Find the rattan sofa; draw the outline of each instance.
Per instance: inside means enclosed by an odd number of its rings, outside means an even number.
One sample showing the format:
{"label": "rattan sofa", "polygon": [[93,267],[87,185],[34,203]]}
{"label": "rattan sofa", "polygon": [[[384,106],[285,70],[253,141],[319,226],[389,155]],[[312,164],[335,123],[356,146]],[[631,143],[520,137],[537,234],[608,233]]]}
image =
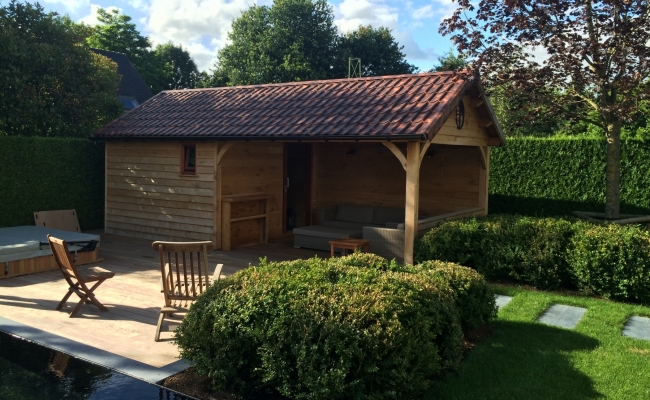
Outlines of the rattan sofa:
{"label": "rattan sofa", "polygon": [[329,240],[344,238],[362,238],[364,227],[393,227],[404,221],[404,208],[349,204],[342,204],[335,207],[318,209],[318,224],[294,229],[294,247],[300,247],[330,251]]}
{"label": "rattan sofa", "polygon": [[[390,260],[395,259],[399,262],[403,262],[404,244],[405,239],[404,234],[404,223],[400,223],[392,227],[377,227],[369,226],[363,227],[362,238],[370,240],[369,249],[370,252],[381,256]],[[479,207],[444,214],[428,218],[423,218],[419,219],[416,235],[416,239],[420,238],[430,229],[443,222],[468,216],[485,214],[484,209]]]}

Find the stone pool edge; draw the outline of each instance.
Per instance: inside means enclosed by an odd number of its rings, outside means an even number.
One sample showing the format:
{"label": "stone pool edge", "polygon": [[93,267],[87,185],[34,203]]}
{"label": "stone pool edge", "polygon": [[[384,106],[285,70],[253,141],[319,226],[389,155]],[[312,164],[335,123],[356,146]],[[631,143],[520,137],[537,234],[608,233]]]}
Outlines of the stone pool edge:
{"label": "stone pool edge", "polygon": [[77,342],[73,340],[34,328],[26,325],[0,316],[0,331],[17,336],[55,350],[104,367],[134,378],[142,380],[148,383],[159,385],[161,381],[186,369],[192,365],[182,359],[159,368],[148,365],[110,352]]}

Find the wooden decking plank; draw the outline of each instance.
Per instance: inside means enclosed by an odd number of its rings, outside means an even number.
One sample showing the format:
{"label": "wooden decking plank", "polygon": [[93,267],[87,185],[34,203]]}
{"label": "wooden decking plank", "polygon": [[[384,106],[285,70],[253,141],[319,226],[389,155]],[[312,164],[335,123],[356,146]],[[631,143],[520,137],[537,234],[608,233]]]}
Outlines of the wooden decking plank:
{"label": "wooden decking plank", "polygon": [[[67,290],[67,285],[58,270],[14,277],[0,280],[0,316],[29,326],[156,367],[161,367],[177,361],[178,349],[168,341],[155,342],[153,338],[159,311],[164,301],[159,286],[160,268],[157,254],[151,248],[151,241],[103,234],[98,254],[105,260],[96,264],[116,273],[115,277],[104,282],[95,292],[99,300],[110,309],[104,313],[91,305],[83,305],[76,318],[68,318],[69,311],[79,299],[74,295],[68,300],[67,307],[60,311],[54,309]],[[277,261],[312,257],[315,253],[322,257],[328,257],[327,252],[293,248],[292,238],[288,237],[276,242],[243,247],[226,252],[218,251],[209,253],[209,261],[211,270],[219,263],[225,264],[221,276],[227,276],[258,262],[260,257],[267,257],[269,261]],[[168,332],[163,338],[171,337]]]}

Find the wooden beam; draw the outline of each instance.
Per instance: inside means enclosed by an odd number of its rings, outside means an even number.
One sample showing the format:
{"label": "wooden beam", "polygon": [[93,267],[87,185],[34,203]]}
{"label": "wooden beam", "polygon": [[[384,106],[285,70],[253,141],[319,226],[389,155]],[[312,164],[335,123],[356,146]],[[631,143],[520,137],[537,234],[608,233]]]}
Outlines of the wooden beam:
{"label": "wooden beam", "polygon": [[473,108],[477,108],[483,105],[484,103],[484,102],[483,98],[476,98],[478,99],[473,99],[469,102],[469,106]]}
{"label": "wooden beam", "polygon": [[420,142],[409,142],[407,145],[406,170],[406,190],[405,213],[405,232],[404,255],[404,264],[413,264],[414,260],[414,243],[417,232],[419,200],[419,176],[421,149]]}
{"label": "wooden beam", "polygon": [[420,165],[423,159],[426,155],[428,149],[432,142],[428,141],[421,146],[422,147],[420,153]]}
{"label": "wooden beam", "polygon": [[483,164],[479,172],[479,207],[483,208],[484,215],[487,215],[488,211],[488,201],[489,179],[489,156],[490,148],[487,146],[483,147],[478,147],[481,153]]}
{"label": "wooden beam", "polygon": [[488,167],[487,152],[489,151],[489,147],[485,146],[477,146],[476,148],[479,150],[481,163],[481,167],[484,171]]}
{"label": "wooden beam", "polygon": [[480,127],[485,128],[489,127],[493,125],[493,121],[491,120],[482,120],[479,124]]}
{"label": "wooden beam", "polygon": [[406,171],[407,168],[406,163],[406,158],[402,151],[397,147],[394,143],[386,141],[382,141],[381,143],[386,147],[397,157],[399,161],[402,165],[405,171]]}
{"label": "wooden beam", "polygon": [[487,142],[488,146],[497,146],[501,145],[501,139],[498,137],[489,137]]}
{"label": "wooden beam", "polygon": [[214,249],[217,250],[221,249],[222,245],[222,227],[221,229],[222,213],[221,200],[222,184],[221,169],[219,153],[219,145],[216,141],[214,144]]}
{"label": "wooden beam", "polygon": [[226,142],[219,150],[217,154],[216,163],[218,165],[220,164],[221,160],[225,154],[227,150],[235,144],[234,140],[230,142]]}

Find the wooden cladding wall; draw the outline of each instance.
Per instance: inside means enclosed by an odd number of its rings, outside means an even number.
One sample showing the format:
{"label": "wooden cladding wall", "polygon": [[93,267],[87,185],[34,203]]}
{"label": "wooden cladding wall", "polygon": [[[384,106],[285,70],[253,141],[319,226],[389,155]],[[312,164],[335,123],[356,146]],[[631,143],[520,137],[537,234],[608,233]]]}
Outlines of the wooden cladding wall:
{"label": "wooden cladding wall", "polygon": [[181,175],[181,143],[175,142],[106,142],[106,233],[152,240],[214,240],[215,184],[214,180],[215,170],[215,143],[197,143],[196,176]]}
{"label": "wooden cladding wall", "polygon": [[[405,207],[405,171],[395,156],[380,143],[359,144],[331,143],[314,143],[312,192],[314,219],[318,208],[331,207],[341,203],[364,204],[397,207]],[[479,198],[481,162],[479,148],[464,146],[431,145],[427,154],[423,159],[420,171],[420,197],[419,206],[420,212],[432,216],[479,206]],[[404,153],[405,145],[397,144]]]}
{"label": "wooden cladding wall", "polygon": [[489,119],[481,116],[478,111],[477,107],[472,107],[473,99],[466,95],[463,99],[465,107],[465,114],[463,128],[459,130],[456,124],[456,112],[452,113],[438,133],[434,137],[432,143],[437,144],[463,145],[468,146],[487,146],[489,137],[487,132],[484,126],[488,123]]}
{"label": "wooden cladding wall", "polygon": [[[266,193],[274,196],[268,201],[269,221],[269,238],[277,238],[283,234],[282,220],[283,190],[284,192],[283,179],[284,144],[277,142],[237,142],[227,150],[221,162],[221,171],[222,181],[221,192],[222,196],[230,195],[256,193]],[[259,220],[232,222],[231,233],[231,245],[234,247],[249,243],[259,242],[260,235]],[[259,202],[249,202],[242,204],[233,202],[232,215],[236,217],[259,214]]]}

